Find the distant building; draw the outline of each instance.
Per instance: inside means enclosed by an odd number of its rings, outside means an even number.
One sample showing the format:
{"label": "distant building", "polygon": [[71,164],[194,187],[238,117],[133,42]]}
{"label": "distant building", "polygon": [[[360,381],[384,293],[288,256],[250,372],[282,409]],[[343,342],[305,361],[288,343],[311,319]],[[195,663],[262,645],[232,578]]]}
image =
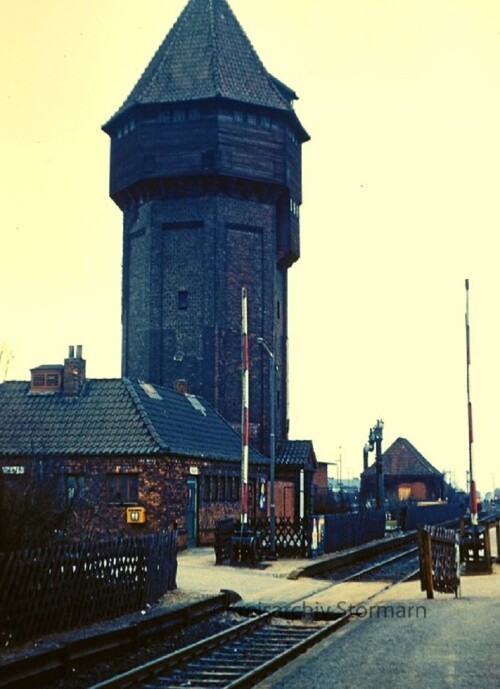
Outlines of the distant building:
{"label": "distant building", "polygon": [[312,504],[311,500],[316,491],[317,485],[322,485],[325,473],[326,465],[321,466],[317,461],[312,442],[308,441],[287,441],[280,446],[278,450],[276,470],[275,500],[277,517],[286,517],[292,519],[303,517],[307,519],[311,515]]}
{"label": "distant building", "polygon": [[[385,495],[386,502],[393,503],[404,501],[414,502],[421,501],[435,501],[443,499],[445,489],[444,474],[436,469],[407,439],[399,437],[382,455]],[[362,505],[375,500],[376,467],[374,462],[361,476],[360,500]]]}

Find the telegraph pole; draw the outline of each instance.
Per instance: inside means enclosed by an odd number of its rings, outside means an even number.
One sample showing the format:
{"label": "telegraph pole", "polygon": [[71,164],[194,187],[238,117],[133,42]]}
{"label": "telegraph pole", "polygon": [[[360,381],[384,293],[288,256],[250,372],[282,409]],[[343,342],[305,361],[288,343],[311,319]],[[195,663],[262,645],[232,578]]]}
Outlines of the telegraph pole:
{"label": "telegraph pole", "polygon": [[466,370],[467,392],[468,426],[469,435],[468,439],[469,451],[469,469],[470,501],[471,523],[474,526],[478,526],[477,499],[476,485],[474,476],[473,447],[473,423],[471,397],[470,382],[470,365],[471,361],[470,352],[470,336],[469,313],[469,280],[465,279],[466,301],[466,312],[465,316],[466,334]]}

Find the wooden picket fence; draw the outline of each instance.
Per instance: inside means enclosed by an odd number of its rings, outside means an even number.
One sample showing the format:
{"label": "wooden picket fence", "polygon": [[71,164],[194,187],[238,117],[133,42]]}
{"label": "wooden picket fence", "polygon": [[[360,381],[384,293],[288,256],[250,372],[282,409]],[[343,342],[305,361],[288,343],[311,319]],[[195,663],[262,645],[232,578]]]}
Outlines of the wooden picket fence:
{"label": "wooden picket fence", "polygon": [[41,635],[78,627],[138,610],[158,600],[165,592],[176,588],[177,554],[177,531],[143,535],[138,537],[115,537],[104,540],[79,542],[41,549],[6,552],[0,553],[0,642],[4,648],[29,641]]}

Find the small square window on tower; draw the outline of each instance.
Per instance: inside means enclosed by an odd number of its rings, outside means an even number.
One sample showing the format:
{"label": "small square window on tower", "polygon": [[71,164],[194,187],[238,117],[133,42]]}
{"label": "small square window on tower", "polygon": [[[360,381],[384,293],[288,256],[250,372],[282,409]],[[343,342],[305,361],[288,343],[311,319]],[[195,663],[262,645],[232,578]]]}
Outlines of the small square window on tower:
{"label": "small square window on tower", "polygon": [[179,290],[178,293],[178,309],[181,310],[186,310],[188,307],[188,291],[186,290]]}

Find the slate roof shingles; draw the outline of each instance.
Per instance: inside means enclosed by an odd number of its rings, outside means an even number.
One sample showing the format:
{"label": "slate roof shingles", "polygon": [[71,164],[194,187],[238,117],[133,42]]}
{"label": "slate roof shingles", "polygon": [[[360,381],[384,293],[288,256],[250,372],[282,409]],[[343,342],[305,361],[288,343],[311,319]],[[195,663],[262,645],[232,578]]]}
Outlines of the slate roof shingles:
{"label": "slate roof shingles", "polygon": [[110,121],[135,104],[151,104],[174,103],[220,97],[239,102],[286,111],[293,111],[287,96],[296,97],[293,91],[284,85],[280,89],[279,82],[268,73],[226,0],[189,0],[189,1],[127,98]]}
{"label": "slate roof shingles", "polygon": [[[0,385],[0,456],[47,455],[148,455],[168,452],[175,454],[216,459],[240,460],[241,455],[241,436],[205,402],[198,397],[196,406],[205,409],[205,414],[194,406],[184,394],[156,386],[159,399],[151,398],[140,383],[125,379],[89,379],[78,397],[65,397],[60,394],[29,394],[29,383],[7,381]],[[267,464],[268,459],[251,449],[249,460]]]}
{"label": "slate roof shingles", "polygon": [[276,459],[278,465],[313,467],[316,467],[316,460],[312,440],[288,440],[278,448],[277,461]]}

